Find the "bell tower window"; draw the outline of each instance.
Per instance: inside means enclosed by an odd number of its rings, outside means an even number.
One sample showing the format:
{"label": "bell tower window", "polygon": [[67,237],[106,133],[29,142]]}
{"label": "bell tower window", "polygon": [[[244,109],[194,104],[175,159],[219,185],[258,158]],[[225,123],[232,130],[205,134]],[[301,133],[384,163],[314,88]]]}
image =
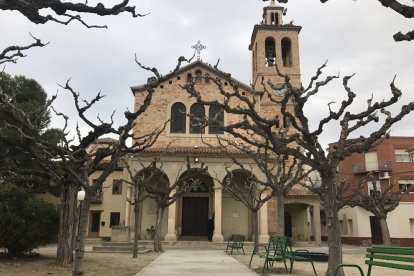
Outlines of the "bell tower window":
{"label": "bell tower window", "polygon": [[192,80],[192,75],[193,74],[189,73],[187,75],[187,83],[190,83]]}
{"label": "bell tower window", "polygon": [[275,52],[275,41],[272,37],[268,37],[265,41],[265,51],[266,65],[269,66],[273,66],[275,62],[276,53]]}
{"label": "bell tower window", "polygon": [[271,13],[271,25],[279,25],[279,18],[278,13]]}
{"label": "bell tower window", "polygon": [[292,58],[291,43],[290,39],[285,37],[285,38],[282,39],[281,44],[282,50],[282,54],[283,66],[286,67],[291,67],[292,65]]}

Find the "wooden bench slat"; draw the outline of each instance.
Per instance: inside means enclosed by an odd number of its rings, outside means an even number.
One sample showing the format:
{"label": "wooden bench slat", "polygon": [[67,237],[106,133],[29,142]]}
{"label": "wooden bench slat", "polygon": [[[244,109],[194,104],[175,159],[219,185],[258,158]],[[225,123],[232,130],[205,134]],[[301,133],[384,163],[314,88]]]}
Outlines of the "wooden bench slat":
{"label": "wooden bench slat", "polygon": [[384,253],[389,254],[408,255],[414,255],[414,248],[393,247],[392,247],[370,247],[372,248],[367,248],[367,252],[374,253]]}
{"label": "wooden bench slat", "polygon": [[387,267],[392,268],[405,270],[414,271],[414,265],[400,264],[393,263],[381,262],[367,260],[366,259],[365,264],[376,266]]}
{"label": "wooden bench slat", "polygon": [[377,254],[366,254],[366,258],[389,260],[404,262],[409,262],[414,263],[414,257],[409,257],[402,255],[396,256],[398,255],[384,255],[379,253]]}

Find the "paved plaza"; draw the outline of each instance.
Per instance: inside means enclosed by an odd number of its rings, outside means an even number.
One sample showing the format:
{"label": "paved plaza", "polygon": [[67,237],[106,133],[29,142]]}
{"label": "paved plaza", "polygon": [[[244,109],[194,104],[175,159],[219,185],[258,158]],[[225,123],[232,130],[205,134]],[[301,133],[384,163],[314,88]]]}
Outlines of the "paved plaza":
{"label": "paved plaza", "polygon": [[237,275],[240,276],[257,276],[257,274],[233,258],[227,255],[221,250],[179,250],[169,249],[159,257],[139,272],[136,276],[160,275],[180,275],[184,276],[191,275],[191,276],[198,275],[225,276]]}

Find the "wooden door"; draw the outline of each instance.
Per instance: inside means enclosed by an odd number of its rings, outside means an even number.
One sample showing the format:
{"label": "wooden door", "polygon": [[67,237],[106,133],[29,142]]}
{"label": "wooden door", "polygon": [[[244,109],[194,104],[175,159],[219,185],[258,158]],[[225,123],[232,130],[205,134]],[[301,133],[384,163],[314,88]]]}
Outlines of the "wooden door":
{"label": "wooden door", "polygon": [[99,237],[100,224],[101,212],[102,211],[95,212],[97,211],[91,211],[90,216],[90,228],[89,237]]}
{"label": "wooden door", "polygon": [[207,236],[208,211],[209,199],[208,197],[183,197],[182,212],[182,236]]}

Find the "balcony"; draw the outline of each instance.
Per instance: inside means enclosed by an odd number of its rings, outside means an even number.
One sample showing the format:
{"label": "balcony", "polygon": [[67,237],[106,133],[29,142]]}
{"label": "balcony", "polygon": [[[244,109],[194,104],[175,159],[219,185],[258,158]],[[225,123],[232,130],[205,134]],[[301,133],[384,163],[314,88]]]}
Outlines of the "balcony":
{"label": "balcony", "polygon": [[392,171],[392,164],[390,160],[380,160],[378,161],[371,162],[359,163],[353,164],[352,171],[354,175],[360,174],[364,174],[370,172],[388,172]]}

